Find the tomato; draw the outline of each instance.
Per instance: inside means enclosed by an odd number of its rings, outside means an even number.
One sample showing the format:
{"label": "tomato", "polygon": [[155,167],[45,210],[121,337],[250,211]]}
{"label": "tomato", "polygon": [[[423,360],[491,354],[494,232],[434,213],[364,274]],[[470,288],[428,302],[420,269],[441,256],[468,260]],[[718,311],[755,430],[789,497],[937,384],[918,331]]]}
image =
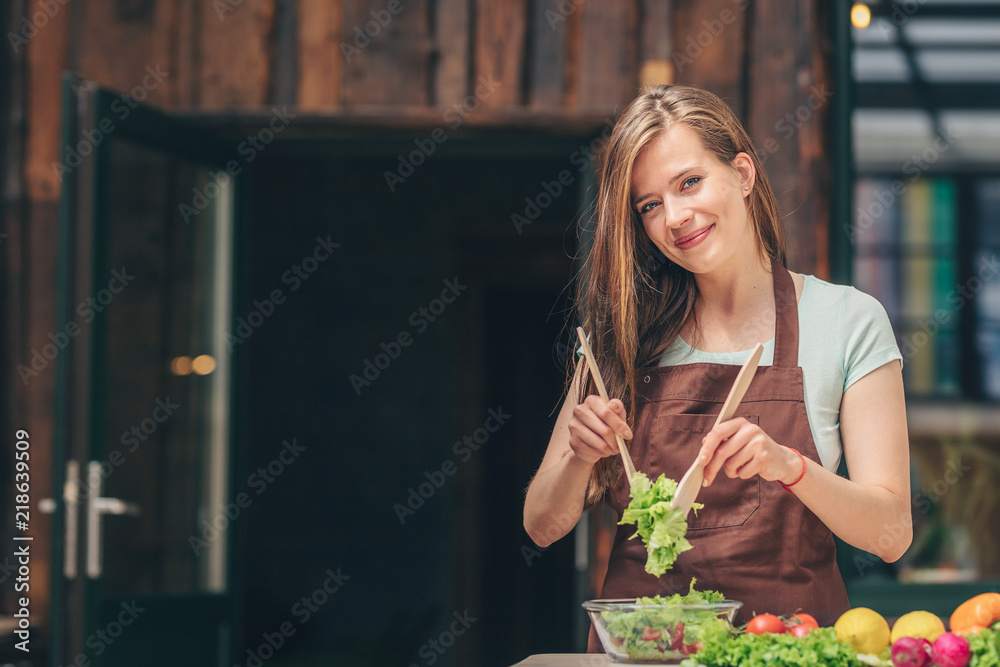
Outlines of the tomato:
{"label": "tomato", "polygon": [[794,636],[799,638],[804,637],[817,628],[815,628],[810,626],[806,624],[797,624],[788,628],[788,633]]}
{"label": "tomato", "polygon": [[803,637],[807,635],[813,630],[819,627],[815,618],[808,614],[800,613],[794,615],[785,622],[788,632],[797,637]]}
{"label": "tomato", "polygon": [[693,644],[684,644],[680,651],[686,655],[691,655],[700,651],[704,646],[702,642],[696,642]]}
{"label": "tomato", "polygon": [[654,641],[660,638],[662,634],[661,632],[652,630],[648,625],[643,629],[642,640],[647,641]]}
{"label": "tomato", "polygon": [[673,650],[679,650],[683,647],[684,631],[685,624],[681,622],[675,626],[670,638],[671,639],[670,648]]}
{"label": "tomato", "polygon": [[768,633],[779,634],[785,633],[787,629],[780,618],[772,614],[762,614],[753,617],[746,627],[746,634],[754,634],[759,635]]}

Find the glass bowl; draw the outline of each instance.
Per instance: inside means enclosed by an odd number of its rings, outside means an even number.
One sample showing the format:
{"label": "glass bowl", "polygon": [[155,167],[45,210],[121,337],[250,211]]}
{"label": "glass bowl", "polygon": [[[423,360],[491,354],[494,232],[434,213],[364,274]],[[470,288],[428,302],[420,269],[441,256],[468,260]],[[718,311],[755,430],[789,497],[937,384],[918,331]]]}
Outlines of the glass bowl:
{"label": "glass bowl", "polygon": [[701,648],[703,643],[724,638],[732,627],[732,619],[743,602],[727,600],[711,603],[665,605],[652,603],[642,603],[632,599],[591,600],[583,603],[607,654],[616,662],[639,664],[676,664]]}

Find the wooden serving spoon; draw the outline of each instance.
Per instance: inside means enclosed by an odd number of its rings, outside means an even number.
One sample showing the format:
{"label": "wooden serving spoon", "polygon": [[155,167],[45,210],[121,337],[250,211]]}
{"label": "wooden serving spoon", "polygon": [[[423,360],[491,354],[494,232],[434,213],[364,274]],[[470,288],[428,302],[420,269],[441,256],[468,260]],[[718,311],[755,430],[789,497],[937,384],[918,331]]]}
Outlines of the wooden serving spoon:
{"label": "wooden serving spoon", "polygon": [[[577,332],[589,366],[600,396],[606,403],[610,402],[603,380],[582,327],[577,327]],[[624,442],[622,436],[616,433],[616,439],[623,462],[629,486],[631,487],[632,479],[636,471]]]}
{"label": "wooden serving spoon", "polygon": [[[763,351],[763,345],[758,343],[740,370],[724,403],[721,411],[713,427],[731,418],[742,400],[754,376],[761,355]],[[682,478],[670,503],[671,509],[680,509],[685,518],[704,483],[704,467],[696,459],[695,463],[691,466]]]}

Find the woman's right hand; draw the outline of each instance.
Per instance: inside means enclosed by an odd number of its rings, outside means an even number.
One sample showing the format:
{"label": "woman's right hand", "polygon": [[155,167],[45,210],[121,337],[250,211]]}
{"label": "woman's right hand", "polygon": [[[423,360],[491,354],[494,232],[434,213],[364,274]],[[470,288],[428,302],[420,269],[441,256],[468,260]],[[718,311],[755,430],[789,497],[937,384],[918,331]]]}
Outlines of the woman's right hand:
{"label": "woman's right hand", "polygon": [[616,399],[607,404],[597,395],[587,396],[581,403],[577,402],[587,365],[585,360],[579,360],[573,380],[560,409],[544,458],[526,493],[524,513],[525,528],[532,540],[541,547],[545,547],[569,533],[583,514],[588,488],[594,465],[603,458],[618,454],[615,432],[631,439],[632,433],[625,420],[626,414],[623,401]]}
{"label": "woman's right hand", "polygon": [[615,436],[616,432],[628,441],[634,436],[626,421],[626,412],[623,402],[616,398],[607,403],[597,395],[588,395],[584,401],[574,407],[568,426],[570,436],[569,445],[573,453],[581,460],[593,465],[602,458],[618,455],[619,451]]}

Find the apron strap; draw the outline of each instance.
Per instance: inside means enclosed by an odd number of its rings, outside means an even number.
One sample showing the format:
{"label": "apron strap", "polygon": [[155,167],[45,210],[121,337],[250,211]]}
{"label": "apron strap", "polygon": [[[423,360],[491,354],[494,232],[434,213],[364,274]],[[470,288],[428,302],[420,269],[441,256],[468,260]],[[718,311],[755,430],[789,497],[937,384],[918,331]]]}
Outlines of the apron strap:
{"label": "apron strap", "polygon": [[773,285],[776,311],[775,332],[774,366],[794,368],[798,366],[797,358],[799,345],[798,341],[799,327],[796,295],[794,283],[788,270],[772,257],[772,267]]}

